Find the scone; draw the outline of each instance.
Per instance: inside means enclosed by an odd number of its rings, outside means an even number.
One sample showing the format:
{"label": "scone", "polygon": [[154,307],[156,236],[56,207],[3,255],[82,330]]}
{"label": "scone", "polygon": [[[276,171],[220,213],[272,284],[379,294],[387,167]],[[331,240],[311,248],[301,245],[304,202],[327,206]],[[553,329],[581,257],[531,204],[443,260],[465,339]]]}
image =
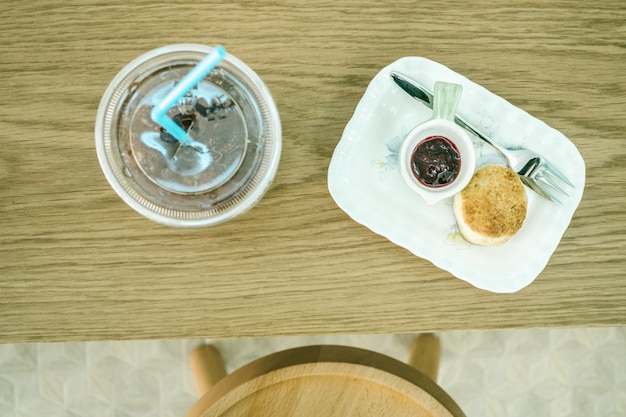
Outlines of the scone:
{"label": "scone", "polygon": [[478,169],[465,189],[455,196],[453,202],[453,208],[459,229],[464,238],[471,243],[488,246],[504,244],[519,231],[526,217],[527,209],[527,196],[525,188],[515,171],[504,166],[492,164],[484,166]]}

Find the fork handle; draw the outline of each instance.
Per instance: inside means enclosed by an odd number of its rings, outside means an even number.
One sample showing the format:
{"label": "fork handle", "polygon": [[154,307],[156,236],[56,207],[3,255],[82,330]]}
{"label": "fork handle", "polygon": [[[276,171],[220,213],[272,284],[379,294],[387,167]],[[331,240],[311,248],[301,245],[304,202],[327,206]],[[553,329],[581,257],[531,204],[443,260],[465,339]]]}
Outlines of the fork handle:
{"label": "fork handle", "polygon": [[479,138],[486,142],[503,155],[508,161],[508,158],[503,148],[498,145],[490,139],[483,133],[468,122],[461,116],[457,114],[454,121],[458,125],[462,127],[470,132]]}

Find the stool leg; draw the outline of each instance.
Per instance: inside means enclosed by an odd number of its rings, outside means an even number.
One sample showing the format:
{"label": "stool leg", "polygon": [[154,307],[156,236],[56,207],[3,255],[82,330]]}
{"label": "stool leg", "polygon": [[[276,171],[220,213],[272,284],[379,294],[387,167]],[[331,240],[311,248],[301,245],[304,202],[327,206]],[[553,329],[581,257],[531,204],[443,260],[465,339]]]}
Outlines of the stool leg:
{"label": "stool leg", "polygon": [[420,371],[431,379],[436,382],[438,373],[440,357],[441,357],[441,344],[439,339],[432,333],[427,333],[419,336],[413,343],[409,359],[409,365]]}
{"label": "stool leg", "polygon": [[190,354],[190,362],[196,386],[199,396],[203,396],[208,390],[226,375],[225,367],[219,351],[214,347],[210,345],[200,345]]}

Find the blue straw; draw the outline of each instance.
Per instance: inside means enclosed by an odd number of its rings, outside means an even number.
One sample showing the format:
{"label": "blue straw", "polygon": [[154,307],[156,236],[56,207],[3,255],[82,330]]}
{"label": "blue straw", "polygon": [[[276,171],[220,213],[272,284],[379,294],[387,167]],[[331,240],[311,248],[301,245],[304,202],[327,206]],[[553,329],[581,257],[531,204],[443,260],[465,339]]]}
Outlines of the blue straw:
{"label": "blue straw", "polygon": [[167,112],[186,94],[202,80],[207,74],[213,70],[222,59],[226,56],[226,52],[223,47],[218,45],[204,58],[184,77],[175,86],[158,105],[154,106],[151,112],[151,116],[152,120],[161,126],[184,146],[190,146],[195,140],[168,116]]}

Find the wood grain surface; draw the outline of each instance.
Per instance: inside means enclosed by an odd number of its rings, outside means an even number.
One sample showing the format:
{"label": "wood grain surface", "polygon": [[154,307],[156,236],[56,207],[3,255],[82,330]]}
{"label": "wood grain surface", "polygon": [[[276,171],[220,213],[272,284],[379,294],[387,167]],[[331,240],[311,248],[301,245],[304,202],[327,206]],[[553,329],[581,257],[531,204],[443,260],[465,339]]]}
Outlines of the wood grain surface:
{"label": "wood grain surface", "polygon": [[445,391],[422,373],[399,361],[370,351],[340,346],[325,345],[302,347],[279,352],[263,357],[240,368],[220,381],[201,397],[187,413],[185,417],[236,417],[254,415],[260,417],[273,417],[292,416],[309,417],[322,415],[330,417],[363,417],[367,416],[386,417],[465,417],[464,413]]}
{"label": "wood grain surface", "polygon": [[[0,342],[208,337],[335,333],[379,333],[556,326],[626,325],[626,145],[626,5],[622,0],[452,1],[183,1],[9,1],[3,1],[0,22]],[[403,56],[423,56],[446,65],[564,133],[578,147],[587,165],[587,183],[582,201],[550,263],[533,284],[515,294],[495,294],[478,290],[352,221],[329,197],[326,175],[332,153],[370,80],[385,66]],[[122,202],[105,180],[96,157],[93,132],[97,105],[110,80],[131,60],[153,48],[182,41],[223,46],[255,70],[270,88],[280,112],[283,126],[283,153],[276,179],[261,203],[241,217],[216,227],[189,230],[161,226],[140,216]]]}

